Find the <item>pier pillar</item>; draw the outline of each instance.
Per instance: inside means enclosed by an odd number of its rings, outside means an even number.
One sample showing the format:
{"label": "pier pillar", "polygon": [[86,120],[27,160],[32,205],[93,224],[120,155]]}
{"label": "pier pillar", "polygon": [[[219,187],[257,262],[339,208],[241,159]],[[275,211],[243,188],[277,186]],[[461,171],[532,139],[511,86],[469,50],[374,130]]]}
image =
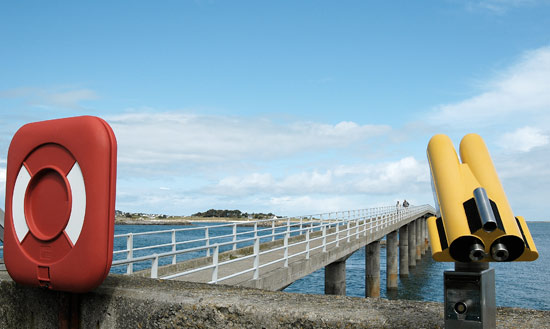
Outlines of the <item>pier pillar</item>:
{"label": "pier pillar", "polygon": [[425,238],[426,252],[430,249],[429,238],[429,233],[427,225],[427,218],[425,221],[424,230]]}
{"label": "pier pillar", "polygon": [[415,222],[412,222],[408,224],[408,243],[409,251],[408,249],[409,263],[409,267],[415,267],[416,265],[416,226]]}
{"label": "pier pillar", "polygon": [[366,246],[365,261],[366,266],[365,277],[365,293],[366,297],[380,297],[380,241],[378,240],[371,243]]}
{"label": "pier pillar", "polygon": [[397,231],[393,231],[387,235],[386,240],[386,276],[387,290],[397,289],[398,285],[398,246]]}
{"label": "pier pillar", "polygon": [[337,295],[346,296],[346,260],[343,261],[337,261],[325,266],[325,295]]}
{"label": "pier pillar", "polygon": [[426,239],[426,220],[427,219],[423,218],[421,220],[421,230],[422,234],[421,239],[421,249],[422,255],[425,255],[427,250]]}
{"label": "pier pillar", "polygon": [[422,219],[418,219],[415,221],[416,231],[416,235],[415,233],[416,239],[416,259],[417,261],[421,260],[422,252],[421,253],[422,244],[424,243],[421,242],[422,232],[422,223],[421,225]]}
{"label": "pier pillar", "polygon": [[399,274],[401,277],[405,277],[409,275],[408,260],[408,225],[403,225],[399,230]]}

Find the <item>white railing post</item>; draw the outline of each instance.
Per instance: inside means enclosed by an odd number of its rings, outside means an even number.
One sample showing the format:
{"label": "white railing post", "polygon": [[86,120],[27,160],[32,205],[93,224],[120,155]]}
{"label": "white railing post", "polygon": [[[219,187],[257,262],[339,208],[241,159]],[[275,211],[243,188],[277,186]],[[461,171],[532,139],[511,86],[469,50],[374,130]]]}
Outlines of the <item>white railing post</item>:
{"label": "white railing post", "polygon": [[290,232],[290,217],[287,217],[287,232]]}
{"label": "white railing post", "polygon": [[257,224],[259,223],[255,222],[254,225],[254,238],[257,238],[258,236]]}
{"label": "white railing post", "polygon": [[323,247],[323,252],[326,252],[326,231],[327,227],[326,226],[322,226],[322,231],[323,241],[322,239]]}
{"label": "white railing post", "polygon": [[257,236],[254,242],[254,266],[253,279],[256,280],[259,278],[259,269],[260,261],[259,263],[260,249],[260,244],[259,240],[260,240]]}
{"label": "white railing post", "polygon": [[284,237],[284,267],[288,267],[288,247],[289,237],[289,233],[287,232]]}
{"label": "white railing post", "polygon": [[206,257],[209,257],[210,255],[210,247],[209,249],[210,244],[209,231],[208,227],[205,227],[205,233],[206,247]]}
{"label": "white railing post", "polygon": [[151,273],[151,278],[155,278],[154,279],[158,278],[158,272],[159,258],[157,254],[153,254],[154,258],[155,257],[152,262]]}
{"label": "white railing post", "polygon": [[233,225],[233,237],[232,242],[233,240],[232,250],[236,250],[237,246],[237,242],[236,244],[237,238],[237,225],[235,222]]}
{"label": "white railing post", "polygon": [[339,247],[339,228],[340,224],[339,226],[340,222],[338,220],[336,223],[336,247]]}
{"label": "white railing post", "polygon": [[350,223],[348,220],[347,224],[346,235],[348,244],[350,241]]}
{"label": "white railing post", "polygon": [[357,220],[355,221],[356,229],[356,240],[359,239],[359,220]]}
{"label": "white railing post", "polygon": [[300,217],[299,233],[299,235],[302,235],[303,223],[303,217]]}
{"label": "white railing post", "polygon": [[[369,226],[370,230],[370,234],[374,233],[373,232],[373,220],[372,217],[369,223],[370,224]],[[375,223],[377,221],[376,217],[375,219]]]}
{"label": "white railing post", "polygon": [[310,233],[308,229],[306,232],[306,259],[309,260],[310,256]]}
{"label": "white railing post", "polygon": [[[176,250],[176,232],[174,228],[171,233],[172,241],[172,252],[175,252]],[[172,258],[172,264],[176,264],[176,254],[174,254]]]}
{"label": "white railing post", "polygon": [[[127,237],[127,248],[128,252],[127,255],[127,259],[132,259],[133,257],[133,234],[131,233],[129,233]],[[133,272],[133,263],[129,263],[128,265],[127,263],[127,274],[132,274]]]}
{"label": "white railing post", "polygon": [[213,266],[214,266],[212,274],[212,279],[211,281],[215,284],[217,283],[218,279],[218,271],[219,265],[218,267],[219,261],[219,246],[217,243],[214,248],[213,259]]}
{"label": "white railing post", "polygon": [[275,241],[275,219],[273,219],[272,222],[272,241]]}

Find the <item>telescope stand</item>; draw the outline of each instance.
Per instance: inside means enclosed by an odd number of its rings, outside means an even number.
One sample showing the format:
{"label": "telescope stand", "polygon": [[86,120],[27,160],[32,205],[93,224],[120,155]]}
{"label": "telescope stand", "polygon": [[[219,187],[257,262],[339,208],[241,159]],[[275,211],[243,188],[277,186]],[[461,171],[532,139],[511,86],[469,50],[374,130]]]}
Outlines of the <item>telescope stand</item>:
{"label": "telescope stand", "polygon": [[496,313],[495,280],[494,269],[489,268],[489,263],[474,262],[470,263],[463,263],[455,262],[455,271],[444,271],[444,299],[445,329],[452,329],[464,328],[487,329],[496,327]]}

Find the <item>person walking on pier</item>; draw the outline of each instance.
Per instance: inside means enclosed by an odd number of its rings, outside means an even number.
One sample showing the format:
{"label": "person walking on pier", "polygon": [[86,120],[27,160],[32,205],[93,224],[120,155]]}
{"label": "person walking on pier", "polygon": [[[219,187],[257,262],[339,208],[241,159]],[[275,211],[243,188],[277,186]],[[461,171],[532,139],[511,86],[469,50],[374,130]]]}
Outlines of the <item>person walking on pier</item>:
{"label": "person walking on pier", "polygon": [[406,199],[403,201],[403,207],[405,207],[405,208],[409,206],[409,204]]}

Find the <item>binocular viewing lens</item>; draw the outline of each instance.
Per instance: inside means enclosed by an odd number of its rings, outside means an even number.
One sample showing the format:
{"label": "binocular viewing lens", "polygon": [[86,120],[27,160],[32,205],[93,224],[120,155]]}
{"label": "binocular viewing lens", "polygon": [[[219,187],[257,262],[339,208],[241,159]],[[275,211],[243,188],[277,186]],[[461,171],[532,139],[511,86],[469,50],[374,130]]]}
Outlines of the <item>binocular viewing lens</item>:
{"label": "binocular viewing lens", "polygon": [[484,249],[484,248],[481,244],[477,243],[470,245],[469,256],[469,257],[471,261],[479,261],[483,259],[486,255]]}
{"label": "binocular viewing lens", "polygon": [[505,245],[501,243],[495,243],[491,248],[491,255],[494,260],[499,261],[505,261],[509,258],[509,253]]}

